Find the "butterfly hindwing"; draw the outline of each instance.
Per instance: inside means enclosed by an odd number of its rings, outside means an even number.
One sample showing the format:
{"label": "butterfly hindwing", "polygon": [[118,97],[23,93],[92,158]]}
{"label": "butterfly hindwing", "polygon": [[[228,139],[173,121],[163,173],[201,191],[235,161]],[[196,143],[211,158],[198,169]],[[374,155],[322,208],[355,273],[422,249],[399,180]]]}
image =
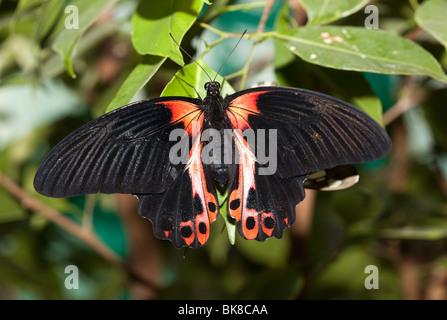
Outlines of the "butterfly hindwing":
{"label": "butterfly hindwing", "polygon": [[190,136],[191,130],[191,124],[193,120],[203,120],[202,111],[197,107],[200,100],[182,97],[172,97],[147,100],[128,105],[101,116],[75,131],[60,142],[46,157],[37,171],[34,181],[35,189],[42,194],[54,197],[65,197],[88,193],[157,193],[162,192],[170,186],[185,166],[183,162],[175,163],[169,161],[169,154],[171,149],[178,141],[170,138],[171,132],[176,128],[186,130]]}
{"label": "butterfly hindwing", "polygon": [[203,245],[208,241],[209,237],[211,223],[215,220],[219,212],[219,206],[215,189],[208,166],[204,166],[200,157],[202,146],[199,135],[194,141],[190,153],[189,162],[185,170],[180,173],[172,184],[164,193],[158,194],[136,194],[139,200],[139,214],[145,217],[152,221],[155,235],[159,238],[171,240],[176,248],[180,248],[184,246],[195,247],[199,247]]}
{"label": "butterfly hindwing", "polygon": [[235,143],[237,152],[238,164],[230,165],[227,209],[230,215],[236,219],[238,230],[242,237],[246,239],[254,239],[261,241],[273,236],[281,239],[284,229],[292,224],[295,219],[295,205],[304,199],[303,177],[297,177],[284,179],[276,175],[265,175],[259,174],[259,164],[255,159],[252,147],[242,136],[236,129],[235,134]]}
{"label": "butterfly hindwing", "polygon": [[332,168],[326,169],[310,174],[304,183],[304,187],[309,189],[313,189],[327,191],[340,190],[348,188],[352,186],[358,182],[359,176],[357,171],[354,166],[350,165],[343,165]]}

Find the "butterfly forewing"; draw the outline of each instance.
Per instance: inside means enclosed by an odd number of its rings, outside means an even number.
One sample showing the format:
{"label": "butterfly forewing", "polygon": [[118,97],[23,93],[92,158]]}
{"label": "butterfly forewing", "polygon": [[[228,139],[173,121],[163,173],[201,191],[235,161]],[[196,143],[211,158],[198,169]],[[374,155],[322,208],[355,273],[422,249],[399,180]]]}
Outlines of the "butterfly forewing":
{"label": "butterfly forewing", "polygon": [[[159,193],[166,190],[184,168],[185,164],[180,162],[175,164],[169,161],[169,153],[171,149],[178,141],[174,139],[170,141],[170,134],[175,129],[187,129],[188,125],[194,117],[199,118],[202,113],[197,104],[200,100],[181,97],[153,99],[131,104],[106,114],[88,123],[65,138],[49,153],[40,166],[35,176],[34,187],[39,193],[54,197],[65,197],[88,193]],[[178,113],[176,106],[184,111]],[[175,107],[171,102],[175,100]]]}
{"label": "butterfly forewing", "polygon": [[338,99],[319,93],[307,90],[278,87],[261,87],[242,91],[228,97],[229,113],[244,115],[238,117],[241,124],[245,119],[252,129],[277,130],[277,141],[272,142],[277,145],[277,174],[284,178],[303,175],[345,164],[363,163],[381,158],[388,153],[391,147],[390,139],[381,126],[364,112]]}

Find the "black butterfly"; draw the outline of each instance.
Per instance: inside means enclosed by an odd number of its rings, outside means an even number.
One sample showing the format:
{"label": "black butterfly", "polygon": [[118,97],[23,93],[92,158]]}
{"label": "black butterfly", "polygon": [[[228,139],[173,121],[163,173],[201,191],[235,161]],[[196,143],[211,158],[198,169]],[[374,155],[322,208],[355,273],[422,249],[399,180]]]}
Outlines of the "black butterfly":
{"label": "black butterfly", "polygon": [[[208,241],[211,224],[220,212],[215,188],[228,188],[227,211],[236,221],[239,233],[246,239],[264,240],[272,236],[281,238],[284,230],[295,221],[295,206],[305,198],[305,187],[319,189],[333,185],[351,176],[351,184],[355,183],[356,171],[347,164],[368,162],[385,156],[391,148],[391,142],[383,128],[365,113],[342,101],[323,94],[307,90],[282,87],[258,87],[234,93],[224,98],[220,93],[220,83],[212,81],[205,84],[207,96],[203,99],[176,96],[151,99],[129,104],[91,121],[62,140],[43,161],[36,174],[34,184],[36,190],[45,196],[66,197],[89,193],[131,193],[139,198],[139,215],[151,219],[156,237],[171,240],[176,248],[202,246]],[[258,137],[266,151],[251,143],[247,130],[264,133]],[[272,163],[261,162],[262,151],[266,157],[267,150],[275,150],[267,156],[276,159],[271,172]],[[180,135],[173,139],[172,134],[176,128]],[[172,162],[172,156],[186,160]],[[204,162],[205,149],[209,161]]]}

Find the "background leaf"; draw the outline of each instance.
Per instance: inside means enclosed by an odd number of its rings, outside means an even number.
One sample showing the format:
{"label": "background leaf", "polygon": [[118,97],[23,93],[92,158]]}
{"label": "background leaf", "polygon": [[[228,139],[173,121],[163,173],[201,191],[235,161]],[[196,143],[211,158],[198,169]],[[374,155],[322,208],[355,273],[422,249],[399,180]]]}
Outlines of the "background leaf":
{"label": "background leaf", "polygon": [[40,14],[36,22],[36,27],[34,31],[34,35],[36,40],[40,41],[46,36],[53,26],[57,20],[61,16],[63,5],[63,1],[45,1],[42,5]]}
{"label": "background leaf", "polygon": [[164,57],[168,57],[179,65],[183,65],[183,57],[176,43],[170,39],[170,33],[179,44],[186,33],[192,25],[204,4],[201,0],[165,0],[162,5],[157,1],[141,1],[139,6],[132,17],[132,43],[139,54],[150,54]]}
{"label": "background leaf", "polygon": [[292,31],[278,33],[274,35],[294,53],[307,62],[337,69],[393,74],[427,75],[447,83],[447,78],[440,65],[432,55],[414,42],[382,30],[371,30],[358,27],[314,26],[301,28]]}
{"label": "background leaf", "polygon": [[[234,92],[234,90],[228,82],[223,79],[221,75],[216,75],[216,72],[207,66],[205,64],[201,59],[196,62],[193,62],[180,69],[166,86],[160,96],[187,96],[196,98],[197,94],[192,87],[196,89],[202,99],[206,97],[206,90],[204,89],[204,85],[211,80],[208,76],[217,78],[214,80],[222,84],[221,95],[225,96]],[[197,65],[199,64],[205,69],[206,73]]]}
{"label": "background leaf", "polygon": [[0,224],[7,223],[18,220],[22,220],[26,218],[26,214],[25,209],[21,206],[19,202],[4,190],[5,189],[0,188],[0,204],[1,202],[0,210]]}
{"label": "background leaf", "polygon": [[340,19],[358,11],[370,1],[368,0],[302,0],[300,1],[305,9],[308,16],[308,25],[313,25],[326,24]]}
{"label": "background leaf", "polygon": [[163,63],[167,59],[162,57],[154,56],[146,56],[141,63],[138,64],[132,71],[126,79],[107,108],[105,112],[109,112],[115,109],[130,103],[135,96],[146,84],[158,70]]}
{"label": "background leaf", "polygon": [[[73,52],[81,36],[105,10],[115,4],[118,0],[91,0],[87,1],[79,0],[75,0],[69,4],[78,7],[79,17],[79,29],[67,29],[65,28],[59,33],[52,46],[54,50],[60,54],[63,58],[67,71],[73,78],[76,77],[72,65],[72,58]],[[60,24],[64,25],[65,21],[69,14],[65,14],[61,16]]]}
{"label": "background leaf", "polygon": [[285,240],[289,237],[288,230],[285,230],[283,234],[283,238],[279,239],[272,237],[262,242],[256,241],[245,241],[238,233],[237,236],[236,247],[249,259],[253,262],[273,268],[281,268],[286,266],[288,257],[291,249],[290,241]]}
{"label": "background leaf", "polygon": [[415,15],[415,19],[419,26],[429,33],[442,44],[443,44],[447,51],[447,28],[445,20],[447,16],[447,0],[429,0],[423,2],[418,8]]}

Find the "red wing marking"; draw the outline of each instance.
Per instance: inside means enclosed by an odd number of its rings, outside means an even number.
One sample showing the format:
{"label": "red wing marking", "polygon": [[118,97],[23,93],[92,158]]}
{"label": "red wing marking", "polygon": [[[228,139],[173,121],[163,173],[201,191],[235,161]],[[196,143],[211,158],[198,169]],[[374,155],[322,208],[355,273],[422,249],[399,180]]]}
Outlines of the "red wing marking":
{"label": "red wing marking", "polygon": [[[249,153],[250,148],[246,140],[242,136],[238,130],[234,131],[236,138],[236,145],[239,151],[239,161],[238,188],[232,191],[229,198],[229,209],[230,213],[237,221],[242,223],[243,235],[248,239],[253,239],[257,236],[259,227],[258,218],[258,212],[254,209],[247,209],[247,201],[249,197],[250,189],[256,190],[254,177],[255,173],[255,160],[254,155]],[[242,148],[241,144],[245,145]]]}
{"label": "red wing marking", "polygon": [[266,212],[265,208],[259,208],[256,183],[255,179],[256,171],[255,163],[256,159],[252,152],[248,143],[242,136],[239,130],[234,131],[236,143],[239,153],[238,182],[238,187],[231,192],[229,198],[228,207],[230,215],[234,217],[241,227],[242,236],[248,239],[254,239],[259,237],[262,233],[268,237],[272,236],[276,223],[276,218],[273,212]]}
{"label": "red wing marking", "polygon": [[252,92],[241,95],[231,101],[227,114],[234,128],[242,131],[249,128],[248,119],[248,115],[253,114],[259,115],[261,114],[257,107],[257,100],[260,95],[265,93],[269,91],[260,91],[256,92]]}
{"label": "red wing marking", "polygon": [[207,181],[201,159],[201,153],[202,147],[200,135],[196,137],[193,147],[191,148],[189,161],[187,168],[192,184],[192,195],[195,200],[198,197],[200,204],[194,204],[201,208],[201,213],[198,213],[195,217],[195,225],[192,229],[201,245],[205,244],[209,237],[211,223],[215,220],[218,212],[218,204],[213,194],[208,191]]}
{"label": "red wing marking", "polygon": [[261,222],[263,232],[269,237],[271,237],[272,234],[275,226],[275,218],[272,212],[264,212],[263,214],[262,212],[261,218],[262,224]]}
{"label": "red wing marking", "polygon": [[[172,100],[168,101],[162,101],[157,103],[159,104],[166,105],[169,109],[172,115],[171,119],[171,123],[183,122],[186,132],[191,136],[196,129],[200,132],[202,126],[203,120],[203,113],[197,104],[192,103],[180,100]],[[194,128],[195,121],[199,122],[198,128]]]}

